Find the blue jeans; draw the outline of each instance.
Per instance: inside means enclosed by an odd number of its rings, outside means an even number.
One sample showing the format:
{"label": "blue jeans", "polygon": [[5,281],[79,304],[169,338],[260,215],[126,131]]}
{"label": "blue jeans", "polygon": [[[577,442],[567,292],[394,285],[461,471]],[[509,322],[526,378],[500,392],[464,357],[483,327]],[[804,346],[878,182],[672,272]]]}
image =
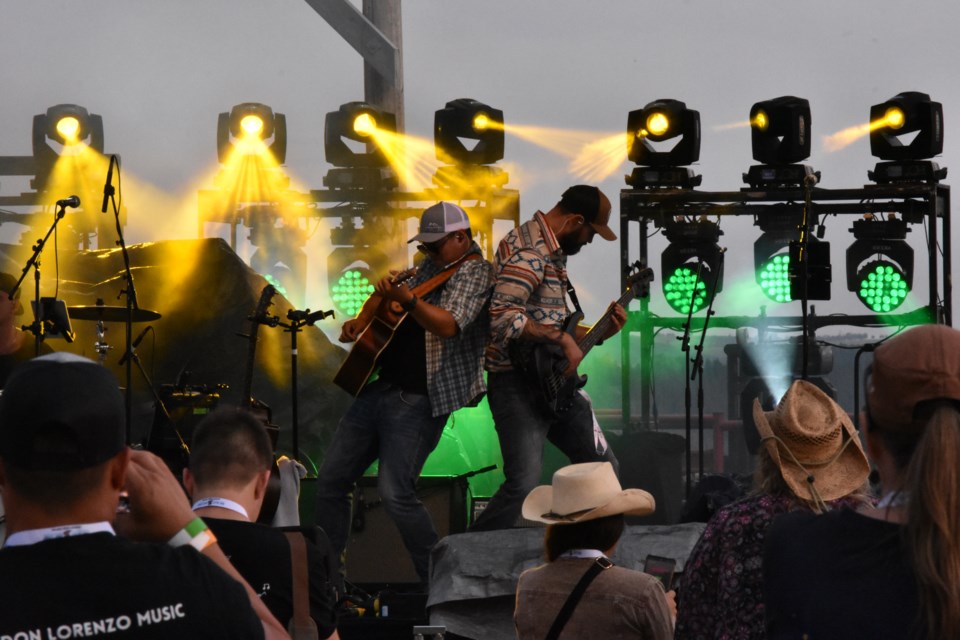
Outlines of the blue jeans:
{"label": "blue jeans", "polygon": [[571,407],[561,413],[552,413],[537,402],[523,376],[515,371],[488,373],[488,399],[500,443],[505,480],[488,505],[470,528],[471,532],[513,527],[519,518],[523,501],[527,495],[540,481],[545,440],[549,440],[574,463],[598,461],[609,461],[618,473],[618,461],[608,445],[599,452],[594,433],[594,416],[589,402],[578,393]]}
{"label": "blue jeans", "polygon": [[373,462],[379,458],[378,489],[383,506],[398,528],[421,581],[427,583],[430,551],[437,541],[438,537],[429,513],[416,494],[416,481],[428,456],[437,446],[448,416],[432,417],[428,396],[402,391],[398,386],[379,380],[368,385],[358,396],[340,422],[318,473],[316,523],[324,529],[334,548],[340,553],[344,550],[349,534],[351,502],[350,495],[354,485]]}

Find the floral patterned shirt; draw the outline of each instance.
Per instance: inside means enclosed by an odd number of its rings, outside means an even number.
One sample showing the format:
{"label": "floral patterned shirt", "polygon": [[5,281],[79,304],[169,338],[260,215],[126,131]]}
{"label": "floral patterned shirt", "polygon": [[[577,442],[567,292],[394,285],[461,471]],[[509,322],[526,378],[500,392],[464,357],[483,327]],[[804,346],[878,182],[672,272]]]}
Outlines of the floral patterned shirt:
{"label": "floral patterned shirt", "polygon": [[[768,528],[778,515],[802,508],[793,496],[763,494],[750,496],[722,508],[712,517],[685,565],[677,597],[677,617],[675,635],[676,640],[749,640],[765,638],[761,561],[765,536]],[[827,504],[832,508],[857,504],[848,497]]]}

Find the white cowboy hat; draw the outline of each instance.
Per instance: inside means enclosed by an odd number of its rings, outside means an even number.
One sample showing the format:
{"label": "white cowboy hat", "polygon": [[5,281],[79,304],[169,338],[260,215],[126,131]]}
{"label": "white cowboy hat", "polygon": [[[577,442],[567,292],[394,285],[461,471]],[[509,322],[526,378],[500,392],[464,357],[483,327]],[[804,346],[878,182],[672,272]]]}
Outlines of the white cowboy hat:
{"label": "white cowboy hat", "polygon": [[570,465],[555,471],[551,486],[539,486],[533,489],[523,502],[522,513],[524,518],[549,524],[569,524],[587,521],[618,514],[642,516],[652,514],[655,509],[655,500],[651,494],[641,489],[622,489],[611,464],[607,462],[590,462]]}

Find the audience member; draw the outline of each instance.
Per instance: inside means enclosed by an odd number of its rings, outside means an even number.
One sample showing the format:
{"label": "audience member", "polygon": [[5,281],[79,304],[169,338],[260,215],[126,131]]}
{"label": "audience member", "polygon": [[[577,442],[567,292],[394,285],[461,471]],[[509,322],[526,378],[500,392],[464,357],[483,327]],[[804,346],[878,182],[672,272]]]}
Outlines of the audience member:
{"label": "audience member", "polygon": [[761,440],[752,495],[720,509],[711,519],[685,565],[678,596],[677,639],[724,638],[752,639],[765,637],[761,563],[764,539],[774,518],[789,511],[801,510],[806,513],[820,513],[841,506],[855,506],[868,501],[867,484],[869,466],[857,432],[844,410],[815,385],[801,380],[792,384],[773,412],[763,412],[758,401],[754,402],[753,415]]}
{"label": "audience member", "polygon": [[[519,578],[514,617],[519,640],[541,640],[545,638],[616,638],[633,637],[668,640],[673,634],[671,603],[657,578],[641,572],[615,566],[609,560],[624,530],[624,515],[647,515],[654,512],[654,498],[641,489],[622,490],[610,461],[567,465],[554,473],[552,486],[535,487],[522,504],[522,514],[526,519],[548,523],[545,538],[547,564],[524,572]],[[586,588],[578,598],[572,595],[586,579]],[[572,606],[573,610],[567,617],[560,613]]]}
{"label": "audience member", "polygon": [[[201,516],[217,537],[219,544],[240,573],[260,594],[262,600],[279,620],[285,622],[292,619],[294,598],[290,543],[282,531],[256,522],[269,482],[273,458],[271,442],[262,422],[248,412],[229,407],[220,409],[202,419],[193,433],[188,468],[183,471],[184,484],[193,501],[193,512]],[[310,613],[321,638],[337,638],[335,608],[336,600],[324,554],[315,544],[306,540]]]}
{"label": "audience member", "polygon": [[924,325],[895,336],[877,348],[866,386],[867,413],[865,431],[868,450],[879,475],[882,496],[876,506],[862,505],[856,510],[841,510],[816,519],[793,513],[776,522],[771,531],[764,557],[769,638],[960,638],[960,542],[957,537],[960,510],[960,332],[946,326]]}
{"label": "audience member", "polygon": [[[283,629],[236,572],[201,519],[195,518],[179,484],[159,458],[147,452],[130,450],[125,446],[124,401],[114,377],[103,367],[72,354],[62,353],[39,357],[21,365],[11,375],[0,401],[0,484],[6,509],[8,536],[0,556],[0,637],[78,638],[122,633],[136,638],[264,638],[287,638]],[[117,514],[123,489],[129,498],[128,513]],[[111,520],[127,538],[168,544],[140,543],[115,535]]]}

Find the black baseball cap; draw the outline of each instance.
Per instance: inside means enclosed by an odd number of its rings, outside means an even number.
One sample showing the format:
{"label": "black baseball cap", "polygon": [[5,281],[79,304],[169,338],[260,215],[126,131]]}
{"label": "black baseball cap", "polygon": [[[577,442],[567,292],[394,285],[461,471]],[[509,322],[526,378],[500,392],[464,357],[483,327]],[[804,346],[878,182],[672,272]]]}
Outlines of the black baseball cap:
{"label": "black baseball cap", "polygon": [[566,190],[562,195],[558,205],[562,209],[567,212],[582,215],[595,232],[603,238],[612,242],[618,238],[608,224],[611,212],[610,207],[604,205],[610,202],[597,186],[585,185],[574,185]]}
{"label": "black baseball cap", "polygon": [[41,356],[18,365],[11,374],[0,397],[0,457],[7,464],[26,470],[78,470],[93,467],[110,459],[125,447],[125,404],[117,380],[109,370],[93,361],[70,353],[62,352]]}

